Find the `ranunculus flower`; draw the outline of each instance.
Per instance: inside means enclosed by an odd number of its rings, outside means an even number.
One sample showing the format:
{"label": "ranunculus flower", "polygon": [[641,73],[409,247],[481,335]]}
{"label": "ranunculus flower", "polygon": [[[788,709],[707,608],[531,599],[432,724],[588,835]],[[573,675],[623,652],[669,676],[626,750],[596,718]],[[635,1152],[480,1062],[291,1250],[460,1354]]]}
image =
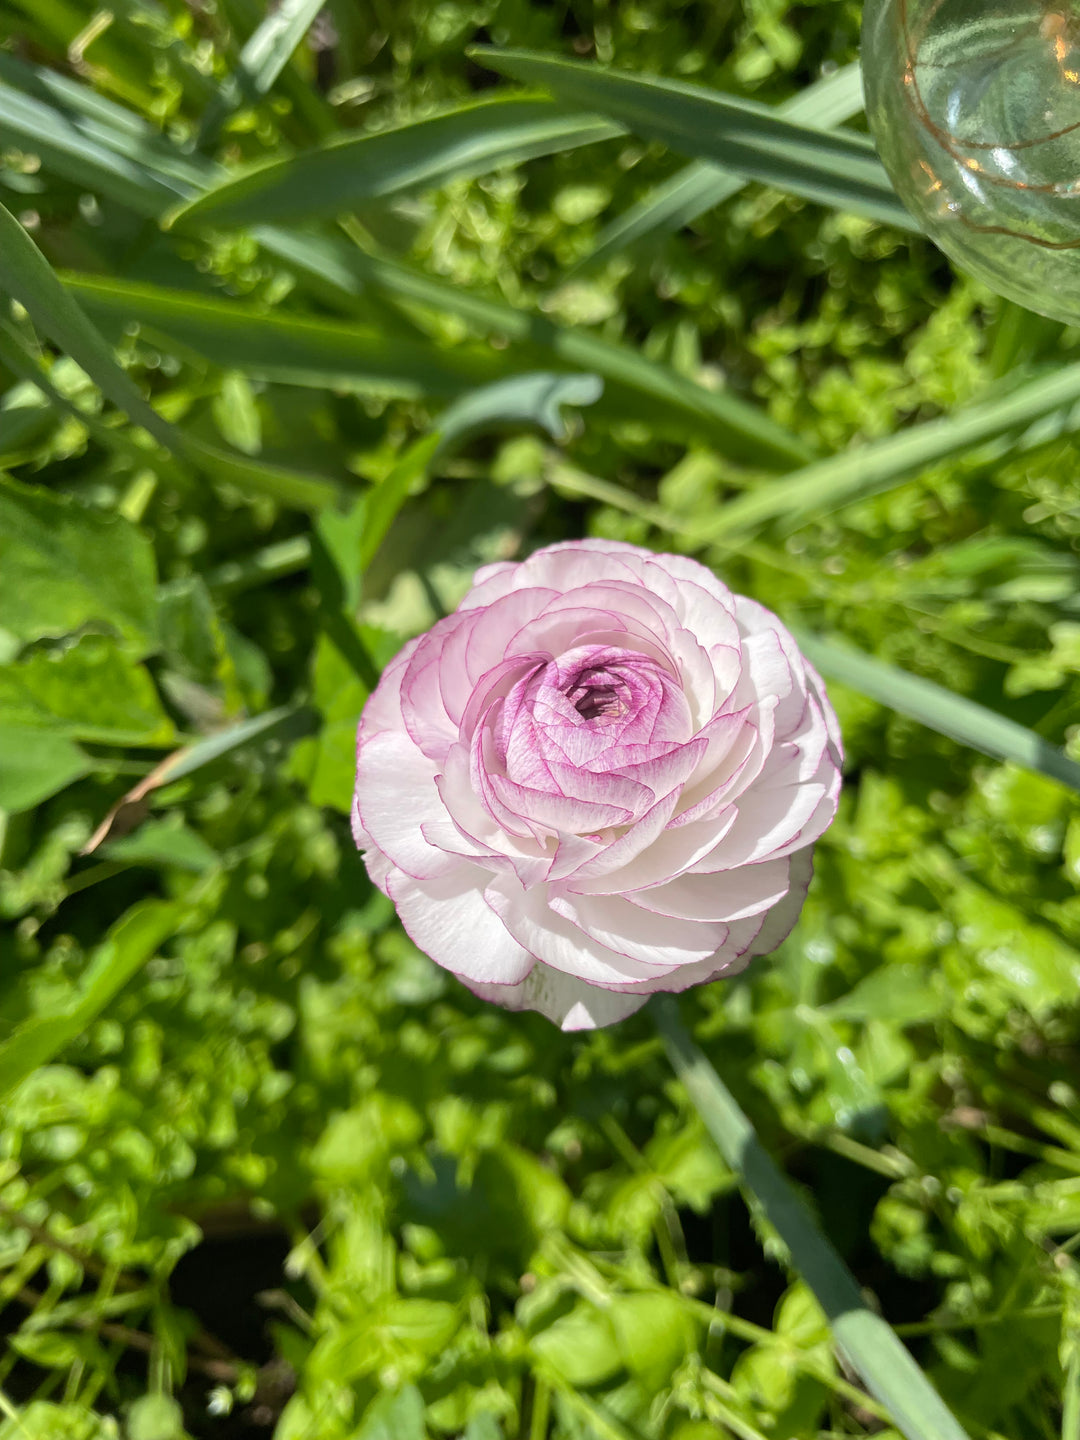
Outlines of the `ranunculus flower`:
{"label": "ranunculus flower", "polygon": [[457,611],[405,646],[386,670],[359,723],[354,833],[373,880],[391,899],[416,945],[481,996],[511,1008],[539,1010],[567,1030],[608,1025],[636,1011],[655,991],[676,991],[737,972],[785,938],[798,916],[812,872],[812,846],[834,817],[840,784],[841,741],[821,680],[776,617],[762,605],[731,592],[700,563],[615,542],[591,540],[553,545],[523,561],[483,567]]}

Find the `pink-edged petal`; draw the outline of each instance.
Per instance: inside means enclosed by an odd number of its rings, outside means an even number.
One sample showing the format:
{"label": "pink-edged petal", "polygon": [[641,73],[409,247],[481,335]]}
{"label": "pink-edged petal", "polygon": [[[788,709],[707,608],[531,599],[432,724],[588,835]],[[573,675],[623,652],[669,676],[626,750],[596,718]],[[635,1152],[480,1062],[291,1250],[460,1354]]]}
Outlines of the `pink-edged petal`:
{"label": "pink-edged petal", "polygon": [[[551,879],[574,878],[574,890],[579,889],[578,879],[610,876],[632,865],[635,860],[653,847],[669,822],[679,799],[678,792],[672,792],[661,799],[621,835],[614,839],[592,857],[569,873],[553,866]],[[606,893],[625,887],[604,885],[598,893]]]}
{"label": "pink-edged petal", "polygon": [[516,940],[535,957],[555,969],[606,988],[618,989],[664,973],[675,967],[658,962],[649,964],[612,950],[551,909],[543,888],[523,891],[501,876],[494,879],[487,889],[486,898]]}
{"label": "pink-edged petal", "polygon": [[[707,822],[676,828],[662,826],[632,858],[621,861],[617,855],[612,862],[613,844],[563,877],[566,888],[576,893],[591,894],[623,894],[657,884],[687,872],[704,857],[716,849],[718,841],[735,822],[737,815],[736,807],[731,805],[727,814],[712,818]],[[654,807],[661,820],[670,798]],[[640,832],[649,820],[647,816],[637,827]]]}
{"label": "pink-edged petal", "polygon": [[384,668],[379,683],[365,703],[358,727],[358,738],[384,730],[399,730],[402,726],[401,701],[401,683],[408,666],[417,648],[425,637],[421,636],[407,642],[397,654]]}
{"label": "pink-edged petal", "polygon": [[784,858],[734,870],[705,875],[689,874],[628,894],[628,902],[660,916],[690,920],[731,922],[756,914],[777,904],[790,891],[789,859]]}
{"label": "pink-edged petal", "polygon": [[[363,739],[359,750],[356,787],[357,825],[375,847],[384,852],[395,866],[414,878],[429,878],[446,873],[456,862],[425,841],[419,823],[425,815],[441,813],[442,807],[435,783],[435,767],[405,733],[385,731]],[[409,796],[409,805],[402,804],[403,794]]]}
{"label": "pink-edged petal", "polygon": [[519,984],[531,970],[535,958],[513,938],[484,897],[484,887],[491,877],[488,872],[477,866],[456,862],[452,873],[435,879],[419,881],[392,871],[387,887],[406,932],[416,945],[441,966],[471,981],[507,985]]}
{"label": "pink-edged petal", "polygon": [[740,798],[737,819],[728,832],[712,851],[691,867],[695,874],[730,870],[786,853],[785,847],[796,848],[804,827],[817,812],[827,793],[822,784],[796,784],[768,790],[755,789]]}
{"label": "pink-edged petal", "polygon": [[801,849],[790,856],[789,888],[786,896],[769,911],[762,926],[755,936],[747,951],[748,956],[766,955],[775,951],[795,926],[801,912],[813,874],[813,844]]}
{"label": "pink-edged petal", "polygon": [[698,922],[658,915],[642,909],[621,896],[556,893],[550,899],[551,908],[606,947],[650,965],[666,968],[695,963],[715,953],[728,933],[724,924]]}
{"label": "pink-edged petal", "polygon": [[[562,795],[521,786],[496,773],[488,775],[492,790],[504,807],[527,822],[555,833],[586,834],[629,823],[634,819],[632,811],[624,807],[606,803],[602,798],[588,799]],[[595,789],[599,795],[603,790],[603,780],[597,780]]]}
{"label": "pink-edged petal", "polygon": [[470,984],[469,988],[479,997],[513,1011],[527,1010],[539,1012],[566,1032],[590,1030],[609,1026],[626,1018],[641,1008],[648,999],[648,994],[636,995],[616,992],[595,986],[538,962],[524,981],[515,986]]}

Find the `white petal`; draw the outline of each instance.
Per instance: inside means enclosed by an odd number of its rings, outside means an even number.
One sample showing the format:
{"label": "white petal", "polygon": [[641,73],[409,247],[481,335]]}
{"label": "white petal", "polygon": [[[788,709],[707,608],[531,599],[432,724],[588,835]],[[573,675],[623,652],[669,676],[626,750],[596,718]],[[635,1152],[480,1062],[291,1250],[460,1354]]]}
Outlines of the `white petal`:
{"label": "white petal", "polygon": [[471,981],[504,985],[521,983],[534,963],[534,957],[509,934],[505,926],[484,899],[483,888],[491,873],[464,862],[456,862],[452,873],[432,880],[418,881],[394,871],[389,878],[389,892],[405,930],[416,945],[441,966]]}
{"label": "white petal", "polygon": [[636,906],[659,915],[686,919],[731,922],[760,912],[777,904],[790,891],[789,859],[783,858],[724,872],[704,875],[688,874],[655,886],[633,892],[626,898]]}
{"label": "white petal", "polygon": [[650,964],[615,952],[551,909],[544,891],[538,888],[527,891],[516,890],[507,877],[497,876],[487,888],[487,898],[516,940],[536,958],[558,970],[606,988],[623,988],[667,973],[672,967],[659,960]]}
{"label": "white petal", "polygon": [[422,819],[443,812],[435,782],[436,766],[420,752],[405,732],[385,732],[363,738],[359,749],[355,799],[358,829],[402,871],[416,878],[430,878],[448,871],[454,863],[424,839],[421,829]]}
{"label": "white petal", "polygon": [[622,896],[561,894],[552,896],[550,902],[552,908],[607,948],[649,964],[668,967],[695,963],[715,953],[726,937],[727,927],[721,924],[674,918],[641,909]]}
{"label": "white petal", "polygon": [[622,1020],[642,1007],[648,999],[648,994],[637,995],[613,992],[596,986],[538,963],[523,982],[514,986],[470,984],[469,988],[480,997],[512,1010],[533,1010],[542,1014],[565,1031],[587,1030],[608,1026]]}

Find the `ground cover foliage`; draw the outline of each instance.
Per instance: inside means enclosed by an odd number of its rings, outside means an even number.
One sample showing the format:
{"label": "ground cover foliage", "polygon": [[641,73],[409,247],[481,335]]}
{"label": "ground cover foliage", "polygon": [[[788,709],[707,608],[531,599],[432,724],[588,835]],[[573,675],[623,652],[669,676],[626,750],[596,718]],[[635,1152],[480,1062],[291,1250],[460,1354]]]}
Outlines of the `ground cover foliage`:
{"label": "ground cover foliage", "polygon": [[[280,1440],[586,1440],[897,1435],[837,1357],[822,1315],[757,1208],[748,1208],[672,1073],[649,1013],[585,1038],[483,1005],[414,950],[364,873],[347,833],[355,720],[380,664],[462,595],[477,564],[583,532],[693,553],[797,625],[828,675],[849,751],[841,817],[822,845],[804,918],[776,958],[682,999],[683,1017],[835,1244],[973,1437],[1080,1436],[1080,1090],[1077,1085],[1080,817],[1068,749],[1080,714],[1074,334],[1005,304],[953,273],[927,241],[893,224],[860,141],[842,142],[865,190],[844,206],[817,204],[831,161],[785,132],[751,156],[755,111],[736,140],[673,91],[566,97],[581,75],[465,49],[490,44],[669,77],[860,131],[850,87],[857,5],[538,2],[282,4],[272,25],[253,0],[125,1],[100,12],[75,0],[0,0],[0,199],[10,215],[0,237],[0,1237],[0,1436],[55,1440],[276,1436]],[[709,168],[723,142],[754,184]]]}

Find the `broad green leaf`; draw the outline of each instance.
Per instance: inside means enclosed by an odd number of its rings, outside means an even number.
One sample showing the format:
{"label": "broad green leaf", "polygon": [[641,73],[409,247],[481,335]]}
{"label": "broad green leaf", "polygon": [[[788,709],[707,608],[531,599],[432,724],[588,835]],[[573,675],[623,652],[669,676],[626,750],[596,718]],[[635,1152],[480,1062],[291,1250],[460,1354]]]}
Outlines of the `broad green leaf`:
{"label": "broad green leaf", "polygon": [[695,1327],[679,1297],[666,1291],[658,1290],[654,1292],[618,1296],[612,1302],[607,1312],[624,1366],[633,1375],[638,1377],[653,1391],[658,1391],[669,1382],[672,1374],[695,1347],[696,1338]]}
{"label": "broad green leaf", "polygon": [[0,205],[0,292],[6,292],[23,305],[37,328],[76,361],[108,398],[170,451],[180,451],[183,445],[174,429],[157,415],[116,360],[105,340],[65,289],[29,235],[7,209]]}
{"label": "broad green leaf", "polygon": [[596,117],[567,111],[565,106],[547,98],[498,97],[473,101],[454,110],[373,134],[338,136],[315,149],[274,161],[227,179],[174,214],[169,222],[178,226],[207,221],[216,225],[248,225],[331,217],[370,202],[413,190],[436,188],[453,179],[481,175],[493,169],[604,140],[621,133],[621,127]]}
{"label": "broad green leaf", "polygon": [[1024,432],[1045,421],[1053,422],[1050,434],[1037,439],[1058,438],[1063,422],[1072,433],[1080,428],[1080,362],[1026,382],[1003,396],[979,403],[811,464],[779,480],[767,482],[725,505],[716,515],[683,533],[692,544],[703,545],[781,518],[785,532],[844,505],[884,491],[933,464],[964,453],[1012,432]]}
{"label": "broad green leaf", "polygon": [[0,667],[0,722],[39,727],[73,739],[116,745],[167,746],[176,739],[175,728],[164,710],[149,671],[108,636],[87,634],[69,647],[56,650],[36,649],[20,661]]}
{"label": "broad green leaf", "polygon": [[829,206],[859,213],[909,232],[919,228],[896,196],[868,138],[794,123],[765,106],[694,85],[627,73],[528,51],[475,47],[469,53],[482,64],[524,83],[546,87],[566,102],[604,115],[644,138],[660,141],[678,152],[718,164],[741,175]]}
{"label": "broad green leaf", "polygon": [[355,1440],[426,1440],[427,1432],[424,1419],[424,1400],[419,1390],[410,1384],[396,1393],[382,1392],[367,1409],[360,1427],[355,1433]]}
{"label": "broad green leaf", "polygon": [[924,1023],[940,1015],[948,1002],[944,987],[935,988],[917,966],[909,964],[890,964],[870,973],[845,995],[820,1009],[831,1020],[852,1020],[861,1021],[882,1019],[897,1027]]}
{"label": "broad green leaf", "polygon": [[623,1360],[608,1314],[580,1301],[569,1314],[556,1320],[532,1340],[532,1349],[535,1355],[568,1383],[576,1387],[587,1387],[603,1383],[622,1369]]}
{"label": "broad green leaf", "polygon": [[0,476],[0,624],[24,642],[67,635],[89,624],[109,627],[130,644],[146,652],[156,640],[156,568],[152,544],[131,523],[65,497]]}
{"label": "broad green leaf", "polygon": [[189,1440],[183,1422],[183,1412],[178,1402],[171,1397],[159,1392],[153,1392],[141,1396],[132,1403],[127,1413],[127,1440]]}
{"label": "broad green leaf", "polygon": [[[451,351],[385,333],[368,326],[258,311],[232,300],[210,298],[149,285],[71,274],[64,276],[66,288],[92,314],[116,329],[133,322],[221,367],[277,382],[406,396],[453,395],[505,373],[505,360],[494,352],[463,346]],[[230,456],[232,464],[252,464],[250,457]]]}
{"label": "broad green leaf", "polygon": [[90,960],[80,982],[66,1000],[27,1018],[0,1044],[0,1101],[10,1095],[11,1091],[39,1067],[46,1064],[90,1025],[116,994],[156,952],[163,942],[178,929],[186,913],[181,905],[157,901],[145,901],[135,905],[111,929]]}
{"label": "broad green leaf", "polygon": [[1007,760],[1056,779],[1080,792],[1080,765],[1034,732],[980,704],[847,645],[796,629],[792,632],[809,660],[829,679],[836,680],[949,737],[997,759]]}
{"label": "broad green leaf", "polygon": [[101,852],[107,859],[122,861],[127,864],[175,868],[198,874],[203,873],[217,863],[220,858],[197,831],[183,824],[178,814],[167,818],[147,820],[132,833],[105,845]]}
{"label": "broad green leaf", "polygon": [[887,1408],[906,1440],[968,1440],[964,1432],[886,1321],[867,1306],[855,1281],[828,1239],[819,1232],[803,1203],[764,1148],[746,1116],[682,1023],[676,1001],[664,995],[653,1000],[651,1008],[672,1066],[729,1166],[738,1174],[746,1191],[755,1199],[788,1248],[794,1267],[809,1287],[827,1315],[837,1347],[874,1396]]}
{"label": "broad green leaf", "polygon": [[[694,161],[657,187],[602,230],[594,249],[560,278],[566,282],[585,272],[600,267],[610,259],[651,236],[669,233],[689,224],[700,215],[721,204],[744,188],[748,180],[708,161]],[[863,110],[862,78],[858,61],[800,91],[775,109],[778,116],[824,129],[839,125]]]}
{"label": "broad green leaf", "polygon": [[30,809],[88,773],[91,768],[87,755],[67,737],[33,727],[9,722],[0,717],[0,811],[15,813]]}

